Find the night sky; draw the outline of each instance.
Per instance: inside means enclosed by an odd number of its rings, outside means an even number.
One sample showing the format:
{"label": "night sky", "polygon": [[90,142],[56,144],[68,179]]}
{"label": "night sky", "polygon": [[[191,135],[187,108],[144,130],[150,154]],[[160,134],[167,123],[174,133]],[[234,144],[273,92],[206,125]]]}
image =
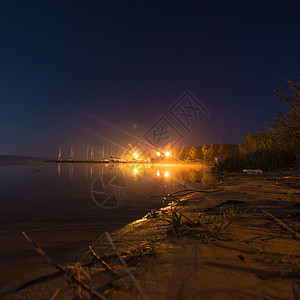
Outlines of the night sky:
{"label": "night sky", "polygon": [[[300,2],[287,0],[277,1],[75,1],[8,1],[1,0],[0,8],[0,154],[27,155],[55,157],[60,144],[67,153],[71,144],[75,144],[75,156],[83,157],[87,145],[99,148],[111,139],[125,148],[134,141],[134,134],[140,138],[160,116],[168,115],[167,111],[184,91],[190,90],[209,111],[209,116],[194,121],[190,131],[175,125],[184,137],[178,145],[194,145],[228,142],[228,132],[232,131],[235,142],[240,143],[248,130],[253,132],[264,127],[262,118],[271,123],[274,114],[282,109],[282,104],[274,94],[274,89],[287,91],[286,79],[297,81],[300,75]],[[128,131],[132,136],[126,135],[115,127]],[[111,126],[99,119],[105,120],[116,127]]]}

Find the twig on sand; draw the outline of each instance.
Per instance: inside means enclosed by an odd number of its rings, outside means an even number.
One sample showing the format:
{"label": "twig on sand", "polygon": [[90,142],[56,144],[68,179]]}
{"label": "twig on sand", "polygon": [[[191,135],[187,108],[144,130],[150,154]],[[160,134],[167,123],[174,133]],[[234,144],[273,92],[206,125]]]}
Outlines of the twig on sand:
{"label": "twig on sand", "polygon": [[83,262],[86,257],[90,254],[92,249],[97,245],[99,241],[105,237],[105,233],[102,233],[98,238],[92,245],[93,246],[89,246],[89,249],[81,259],[80,262]]}
{"label": "twig on sand", "polygon": [[37,253],[46,259],[49,263],[55,267],[60,271],[65,273],[66,272],[64,268],[61,266],[51,257],[44,251],[40,248],[40,246],[35,243],[23,230],[22,234],[25,238],[34,248]]}
{"label": "twig on sand", "polygon": [[91,254],[95,259],[101,263],[106,270],[110,272],[114,275],[117,276],[117,273],[102,259],[94,252],[91,246],[89,246],[89,249]]}
{"label": "twig on sand", "polygon": [[67,281],[64,281],[62,286],[55,291],[55,292],[50,299],[51,300],[57,299],[56,298],[59,294],[67,285]]}
{"label": "twig on sand", "polygon": [[126,263],[122,257],[119,253],[114,244],[108,232],[105,232],[106,236],[112,247],[115,252],[128,273],[130,277],[136,286],[138,290],[143,297],[144,299],[148,299],[148,298],[144,292],[141,286],[138,281],[137,281],[132,273],[128,267]]}
{"label": "twig on sand", "polygon": [[[95,291],[85,283],[80,281],[80,277],[79,275],[77,279],[76,277],[76,273],[82,270],[82,265],[78,264],[74,267],[68,268],[64,268],[60,265],[51,257],[43,250],[41,249],[39,245],[32,240],[25,232],[21,232],[26,239],[34,248],[38,254],[45,258],[49,263],[55,267],[60,271],[67,274],[67,277],[66,282],[68,283],[70,280],[78,286],[86,291],[98,299],[106,299],[102,295]],[[56,298],[57,294],[62,291],[62,286],[52,297]]]}
{"label": "twig on sand", "polygon": [[300,234],[295,231],[292,229],[287,225],[267,211],[266,210],[262,210],[262,211],[273,219],[280,224],[282,228],[289,232],[296,240],[300,240]]}

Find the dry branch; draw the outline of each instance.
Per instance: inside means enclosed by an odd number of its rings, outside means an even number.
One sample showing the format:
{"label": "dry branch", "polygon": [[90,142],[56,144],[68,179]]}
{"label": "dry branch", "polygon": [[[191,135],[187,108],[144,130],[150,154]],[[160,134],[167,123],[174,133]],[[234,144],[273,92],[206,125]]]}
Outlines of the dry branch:
{"label": "dry branch", "polygon": [[[78,266],[79,264],[74,267],[67,269],[66,269],[61,266],[51,257],[44,251],[40,248],[40,246],[36,243],[24,232],[22,232],[23,235],[26,239],[34,248],[38,254],[45,258],[49,263],[55,267],[60,271],[68,274],[67,279],[69,279],[73,282],[75,283],[83,289],[91,294],[98,299],[105,299],[104,297],[86,284],[80,281],[80,276],[78,280],[76,277],[76,273],[78,270]],[[61,287],[58,292],[58,294],[61,290]]]}
{"label": "dry branch", "polygon": [[140,292],[144,299],[148,299],[148,298],[144,292],[141,286],[138,281],[137,281],[132,273],[128,267],[126,263],[122,257],[119,253],[114,244],[108,232],[105,232],[106,236],[110,243],[113,249],[119,258],[121,262],[125,268],[132,280],[136,286],[139,292]]}

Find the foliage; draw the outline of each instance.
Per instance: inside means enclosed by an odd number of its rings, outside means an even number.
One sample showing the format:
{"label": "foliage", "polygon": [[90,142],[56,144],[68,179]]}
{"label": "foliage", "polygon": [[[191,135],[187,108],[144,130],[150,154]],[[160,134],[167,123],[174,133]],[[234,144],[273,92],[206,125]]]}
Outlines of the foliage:
{"label": "foliage", "polygon": [[288,81],[289,88],[292,90],[290,94],[276,91],[277,96],[286,104],[287,108],[286,114],[280,113],[276,114],[274,123],[270,126],[267,126],[264,131],[260,131],[255,134],[248,133],[244,141],[238,147],[238,151],[234,152],[228,151],[225,146],[220,145],[219,157],[219,161],[214,164],[212,171],[216,172],[229,171],[240,171],[245,168],[251,168],[267,170],[274,170],[287,167],[300,166],[300,83],[296,83]]}
{"label": "foliage", "polygon": [[188,148],[186,147],[182,147],[178,155],[178,158],[183,161],[186,161],[188,157]]}
{"label": "foliage", "polygon": [[183,234],[184,229],[188,228],[186,224],[183,222],[183,218],[187,220],[189,224],[193,222],[183,214],[180,212],[175,209],[177,208],[171,208],[169,213],[162,211],[163,216],[162,219],[164,221],[170,224],[171,228],[172,231],[174,235],[179,236]]}
{"label": "foliage", "polygon": [[197,150],[196,147],[191,147],[189,154],[189,157],[192,159],[197,159],[198,158],[197,154]]}
{"label": "foliage", "polygon": [[216,144],[212,144],[209,146],[205,145],[201,146],[201,145],[197,146],[187,147],[182,147],[178,154],[177,158],[183,161],[193,161],[208,160],[213,161],[217,158],[223,157],[229,153],[236,153],[238,149],[237,145],[233,144],[222,144],[220,145]]}
{"label": "foliage", "polygon": [[[166,212],[163,211],[162,214],[163,215],[161,219],[169,224],[171,228],[173,234],[177,236],[181,236],[184,234],[191,234],[195,236],[198,235],[208,237],[218,237],[231,225],[238,220],[247,217],[248,209],[241,211],[233,207],[230,209],[225,211],[221,209],[219,214],[210,215],[203,213],[199,213],[196,218],[192,219],[189,218],[184,214],[176,209],[176,207],[171,207],[170,211]],[[198,228],[200,231],[194,230]]]}
{"label": "foliage", "polygon": [[208,147],[204,144],[202,148],[202,151],[204,159],[208,158],[207,157]]}
{"label": "foliage", "polygon": [[207,153],[207,158],[213,161],[218,155],[218,148],[215,144],[211,144],[211,145],[208,150]]}
{"label": "foliage", "polygon": [[231,171],[236,172],[240,171],[244,169],[261,169],[265,171],[278,169],[293,165],[296,159],[292,151],[283,151],[279,149],[262,149],[244,153],[239,152],[237,153],[229,154],[224,157],[212,166],[212,172]]}

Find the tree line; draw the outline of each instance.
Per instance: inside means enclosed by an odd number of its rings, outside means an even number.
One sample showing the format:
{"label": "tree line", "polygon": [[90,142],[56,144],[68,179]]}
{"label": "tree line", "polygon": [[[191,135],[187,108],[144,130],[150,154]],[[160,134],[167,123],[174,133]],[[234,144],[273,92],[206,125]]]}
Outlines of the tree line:
{"label": "tree line", "polygon": [[226,156],[227,154],[238,151],[238,146],[234,144],[213,144],[209,145],[209,146],[204,144],[204,145],[197,146],[187,147],[186,146],[182,147],[178,154],[178,159],[182,160],[183,161],[199,161],[204,160],[215,161],[221,158]]}

